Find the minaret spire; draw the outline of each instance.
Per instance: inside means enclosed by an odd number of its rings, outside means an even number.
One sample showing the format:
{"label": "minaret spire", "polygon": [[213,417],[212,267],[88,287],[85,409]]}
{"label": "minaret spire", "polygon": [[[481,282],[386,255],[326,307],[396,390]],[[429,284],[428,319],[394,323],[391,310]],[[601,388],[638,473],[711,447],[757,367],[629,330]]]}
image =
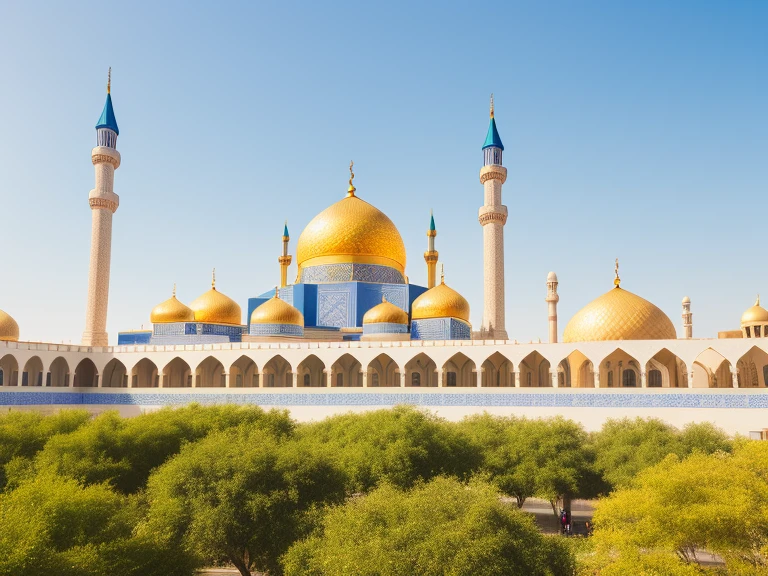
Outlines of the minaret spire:
{"label": "minaret spire", "polygon": [[490,121],[486,139],[483,146],[484,165],[480,172],[480,181],[484,189],[484,204],[479,211],[479,222],[483,228],[484,278],[484,311],[481,329],[481,338],[506,340],[505,313],[504,242],[503,229],[507,219],[507,207],[502,204],[502,188],[507,176],[507,170],[502,164],[502,155],[504,148],[496,126],[494,100],[491,94],[490,111]]}
{"label": "minaret spire", "polygon": [[111,67],[109,67],[108,72],[107,95],[111,93]]}
{"label": "minaret spire", "polygon": [[97,146],[91,151],[92,163],[95,168],[95,188],[89,192],[89,204],[92,211],[92,223],[89,274],[85,327],[81,343],[86,346],[108,346],[108,335],[106,330],[111,260],[112,218],[119,205],[119,197],[114,192],[114,172],[121,164],[121,157],[116,148],[116,143],[119,132],[114,113],[111,95],[111,68],[109,69],[106,101],[101,115],[96,126],[97,136]]}
{"label": "minaret spire", "polygon": [[284,229],[282,239],[282,254],[278,259],[280,266],[280,270],[281,280],[280,287],[284,287],[287,286],[287,276],[288,268],[292,260],[292,256],[288,254],[288,246],[290,238],[287,226],[287,219],[284,225]]}
{"label": "minaret spire", "polygon": [[436,266],[438,259],[438,253],[435,247],[435,238],[437,234],[433,213],[431,211],[430,216],[430,225],[427,232],[428,242],[428,249],[424,254],[424,258],[426,262],[428,275],[427,288],[434,288],[436,281]]}
{"label": "minaret spire", "polygon": [[349,169],[350,173],[349,185],[347,195],[349,197],[354,197],[355,195],[356,189],[353,183],[355,176],[353,169],[354,163],[353,161],[350,161]]}
{"label": "minaret spire", "polygon": [[558,339],[558,329],[557,324],[558,320],[557,315],[557,304],[559,301],[559,296],[557,292],[557,288],[559,283],[555,272],[550,272],[547,277],[547,296],[545,300],[548,304],[549,343],[557,343]]}

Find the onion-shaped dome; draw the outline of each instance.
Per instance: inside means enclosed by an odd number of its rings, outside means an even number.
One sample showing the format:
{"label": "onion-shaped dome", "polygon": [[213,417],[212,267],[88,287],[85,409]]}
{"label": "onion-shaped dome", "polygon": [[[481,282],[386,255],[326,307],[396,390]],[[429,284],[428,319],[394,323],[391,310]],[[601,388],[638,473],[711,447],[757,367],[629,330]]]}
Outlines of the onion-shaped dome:
{"label": "onion-shaped dome", "polygon": [[768,323],[768,311],[760,305],[759,295],[754,305],[744,312],[741,318],[741,324]]}
{"label": "onion-shaped dome", "polygon": [[184,322],[191,322],[195,320],[195,314],[193,310],[179,301],[176,297],[175,285],[172,297],[153,308],[150,318],[152,324]]}
{"label": "onion-shaped dome", "polygon": [[563,335],[564,342],[620,340],[677,339],[676,332],[673,324],[663,311],[650,302],[626,290],[620,288],[617,283],[616,287],[590,303],[574,315],[565,328]]}
{"label": "onion-shaped dome", "polygon": [[411,307],[411,315],[413,320],[418,320],[434,318],[445,318],[450,317],[459,319],[469,323],[470,309],[468,301],[456,291],[448,287],[442,279],[440,284],[428,290],[415,299]]}
{"label": "onion-shaped dome", "polygon": [[408,314],[399,307],[387,301],[386,298],[382,298],[382,302],[367,311],[363,317],[363,324],[386,323],[408,325]]}
{"label": "onion-shaped dome", "polygon": [[296,308],[279,298],[276,291],[276,295],[256,308],[252,313],[250,320],[250,324],[270,324],[300,326],[304,327],[304,319],[302,313]]}
{"label": "onion-shaped dome", "polygon": [[194,313],[194,320],[198,322],[216,324],[222,324],[241,325],[242,315],[240,306],[233,300],[225,295],[217,291],[215,287],[215,272],[212,284],[212,288],[192,302],[189,306]]}
{"label": "onion-shaped dome", "polygon": [[19,338],[19,325],[11,316],[0,309],[0,341],[11,341],[16,342]]}
{"label": "onion-shaped dome", "polygon": [[552,272],[549,272],[547,278],[547,282],[558,282],[558,279],[556,274],[554,271],[550,271]]}
{"label": "onion-shaped dome", "polygon": [[406,263],[406,253],[404,243],[400,234],[393,222],[382,212],[370,204],[355,196],[355,189],[350,180],[350,188],[347,196],[324,210],[312,219],[300,235],[297,246],[297,260],[300,278],[302,269],[314,266],[333,264],[366,264],[383,266],[395,269],[403,275]]}

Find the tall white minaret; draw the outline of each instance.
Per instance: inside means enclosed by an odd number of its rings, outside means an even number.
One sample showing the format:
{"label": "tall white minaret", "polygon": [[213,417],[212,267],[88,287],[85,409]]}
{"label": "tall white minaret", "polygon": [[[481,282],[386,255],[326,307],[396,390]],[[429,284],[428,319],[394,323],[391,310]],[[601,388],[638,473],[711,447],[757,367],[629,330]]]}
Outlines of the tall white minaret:
{"label": "tall white minaret", "polygon": [[111,96],[111,68],[110,68],[105,106],[96,126],[97,136],[97,146],[92,151],[92,162],[95,168],[95,188],[89,193],[89,204],[92,210],[92,227],[88,290],[85,329],[81,343],[86,346],[108,346],[108,335],[106,329],[109,290],[112,226],[112,216],[119,206],[119,197],[113,192],[114,172],[120,165],[121,158],[116,148],[116,142],[119,131],[114,114]]}
{"label": "tall white minaret", "polygon": [[547,277],[547,296],[545,300],[548,304],[549,343],[557,343],[558,339],[557,316],[557,304],[559,301],[559,296],[557,292],[558,280],[555,272],[550,272]]}
{"label": "tall white minaret", "polygon": [[692,322],[691,301],[689,297],[685,296],[682,301],[682,316],[684,332],[684,339],[692,339]]}
{"label": "tall white minaret", "polygon": [[479,221],[483,228],[484,254],[484,311],[481,329],[481,338],[506,340],[508,338],[505,325],[504,264],[504,251],[503,228],[507,219],[507,207],[501,204],[502,186],[507,176],[507,170],[502,164],[502,153],[504,148],[497,130],[494,115],[493,95],[491,95],[490,110],[490,124],[483,148],[484,156],[484,165],[480,172],[480,181],[484,188],[484,204],[479,211]]}

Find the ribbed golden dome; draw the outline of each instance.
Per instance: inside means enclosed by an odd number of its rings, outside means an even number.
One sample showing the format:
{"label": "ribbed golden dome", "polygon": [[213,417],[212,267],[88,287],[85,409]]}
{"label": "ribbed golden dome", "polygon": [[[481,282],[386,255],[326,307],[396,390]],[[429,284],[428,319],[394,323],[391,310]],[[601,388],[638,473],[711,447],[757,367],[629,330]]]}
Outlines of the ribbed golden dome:
{"label": "ribbed golden dome", "polygon": [[194,313],[194,320],[198,322],[221,324],[241,325],[242,317],[241,307],[233,300],[225,295],[217,291],[215,287],[215,271],[212,283],[212,288],[192,302],[189,306]]}
{"label": "ribbed golden dome", "polygon": [[385,323],[408,325],[408,314],[399,307],[387,301],[384,297],[381,303],[375,306],[366,312],[363,317],[363,324]]}
{"label": "ribbed golden dome", "polygon": [[742,325],[750,323],[761,323],[768,322],[768,311],[760,305],[759,295],[754,305],[751,307],[742,315],[741,320]]}
{"label": "ribbed golden dome", "polygon": [[394,223],[382,212],[370,204],[354,196],[354,188],[350,185],[351,190],[348,196],[319,213],[306,227],[300,235],[297,246],[297,260],[300,276],[303,268],[319,265],[347,263],[374,264],[393,268],[404,274],[406,262],[406,255],[404,243]]}
{"label": "ribbed golden dome", "polygon": [[19,337],[19,327],[16,321],[8,314],[1,310],[0,311],[0,341],[18,341]]}
{"label": "ribbed golden dome", "polygon": [[411,316],[413,320],[452,317],[469,323],[470,309],[468,301],[456,291],[450,288],[442,281],[440,284],[428,290],[415,299],[411,308]]}
{"label": "ribbed golden dome", "polygon": [[594,300],[574,315],[565,328],[563,335],[564,342],[620,340],[677,339],[676,332],[673,324],[663,311],[648,301],[626,290],[622,289],[618,286]]}
{"label": "ribbed golden dome", "polygon": [[193,310],[179,301],[176,297],[175,286],[172,297],[158,305],[152,310],[150,318],[152,323],[164,323],[187,322],[191,322],[195,320],[195,314]]}
{"label": "ribbed golden dome", "polygon": [[250,324],[279,324],[299,326],[304,327],[304,318],[300,311],[280,298],[276,295],[253,310],[250,320]]}

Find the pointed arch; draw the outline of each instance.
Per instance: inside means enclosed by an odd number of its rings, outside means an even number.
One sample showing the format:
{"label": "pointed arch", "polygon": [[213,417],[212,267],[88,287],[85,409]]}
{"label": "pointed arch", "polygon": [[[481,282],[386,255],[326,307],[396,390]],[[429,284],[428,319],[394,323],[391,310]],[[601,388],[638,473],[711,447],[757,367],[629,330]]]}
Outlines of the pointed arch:
{"label": "pointed arch", "polygon": [[406,378],[406,387],[438,387],[438,376],[436,363],[425,353],[420,353],[405,364]]}
{"label": "pointed arch", "polygon": [[46,386],[59,387],[68,387],[70,383],[70,369],[66,360],[62,357],[57,357],[51,364],[48,372],[46,376]]}
{"label": "pointed arch", "polygon": [[259,387],[259,377],[258,368],[255,362],[247,356],[243,355],[232,364],[229,371],[229,377],[230,387]]}
{"label": "pointed arch", "polygon": [[739,360],[737,364],[739,387],[764,387],[768,386],[768,352],[757,346],[753,346],[750,350],[745,353]]}
{"label": "pointed arch", "polygon": [[223,364],[216,358],[212,356],[208,356],[198,365],[195,371],[195,387],[225,387],[225,370]]}
{"label": "pointed arch", "polygon": [[75,387],[98,387],[99,383],[99,373],[93,361],[88,358],[84,358],[76,367],[74,376],[73,385]]}
{"label": "pointed arch", "polygon": [[190,366],[184,360],[179,357],[175,357],[162,370],[163,382],[162,387],[173,388],[177,388],[192,387],[192,372]]}
{"label": "pointed arch", "polygon": [[456,352],[443,366],[443,385],[451,387],[477,387],[477,377],[476,364],[469,358],[461,352]]}
{"label": "pointed arch", "polygon": [[686,364],[676,355],[666,348],[664,348],[658,352],[646,363],[645,372],[646,386],[653,388],[657,387],[688,388],[688,376]]}
{"label": "pointed arch", "polygon": [[349,353],[345,353],[331,365],[331,386],[357,387],[363,385],[363,381],[362,364]]}
{"label": "pointed arch", "polygon": [[641,365],[635,358],[620,348],[616,348],[615,350],[601,360],[599,367],[599,386],[603,388],[637,388],[641,387]]}
{"label": "pointed arch", "polygon": [[732,368],[731,363],[721,354],[711,348],[707,348],[697,356],[693,364],[693,387],[702,388],[729,388],[733,387]]}
{"label": "pointed arch", "polygon": [[[292,368],[285,358],[278,354],[269,360],[264,366],[261,382],[262,387],[293,387],[293,377]],[[299,382],[299,386],[303,383]]]}
{"label": "pointed arch", "polygon": [[109,361],[102,371],[102,387],[128,387],[128,376],[126,368],[120,360],[114,358]]}
{"label": "pointed arch", "polygon": [[521,378],[520,387],[552,387],[551,368],[550,362],[537,351],[533,351],[520,362],[519,366],[520,380]]}
{"label": "pointed arch", "polygon": [[[595,385],[595,375],[594,366],[591,360],[578,349],[571,352],[558,366],[558,386],[581,388],[593,388]],[[563,384],[560,383],[561,366],[563,375]]]}
{"label": "pointed arch", "polygon": [[43,386],[44,382],[44,370],[42,360],[37,356],[32,356],[26,363],[23,370],[21,384],[23,386]]}
{"label": "pointed arch", "polygon": [[324,387],[328,385],[325,369],[326,370],[325,363],[314,354],[311,354],[303,359],[297,368],[298,380],[298,385],[304,387]]}
{"label": "pointed arch", "polygon": [[[147,358],[143,358],[131,369],[131,382],[130,386],[134,388],[144,388],[159,387],[159,374],[158,369],[154,362]],[[170,386],[167,382],[163,385]]]}
{"label": "pointed arch", "polygon": [[508,358],[497,351],[486,359],[481,366],[481,383],[482,387],[512,387],[515,385],[514,378],[513,364]]}
{"label": "pointed arch", "polygon": [[367,369],[368,377],[368,387],[397,387],[401,386],[400,370],[399,365],[388,355],[382,352],[368,364]]}
{"label": "pointed arch", "polygon": [[8,354],[0,358],[0,385],[5,386],[19,386],[19,379],[18,375],[19,369],[18,363],[15,357],[10,354]]}

